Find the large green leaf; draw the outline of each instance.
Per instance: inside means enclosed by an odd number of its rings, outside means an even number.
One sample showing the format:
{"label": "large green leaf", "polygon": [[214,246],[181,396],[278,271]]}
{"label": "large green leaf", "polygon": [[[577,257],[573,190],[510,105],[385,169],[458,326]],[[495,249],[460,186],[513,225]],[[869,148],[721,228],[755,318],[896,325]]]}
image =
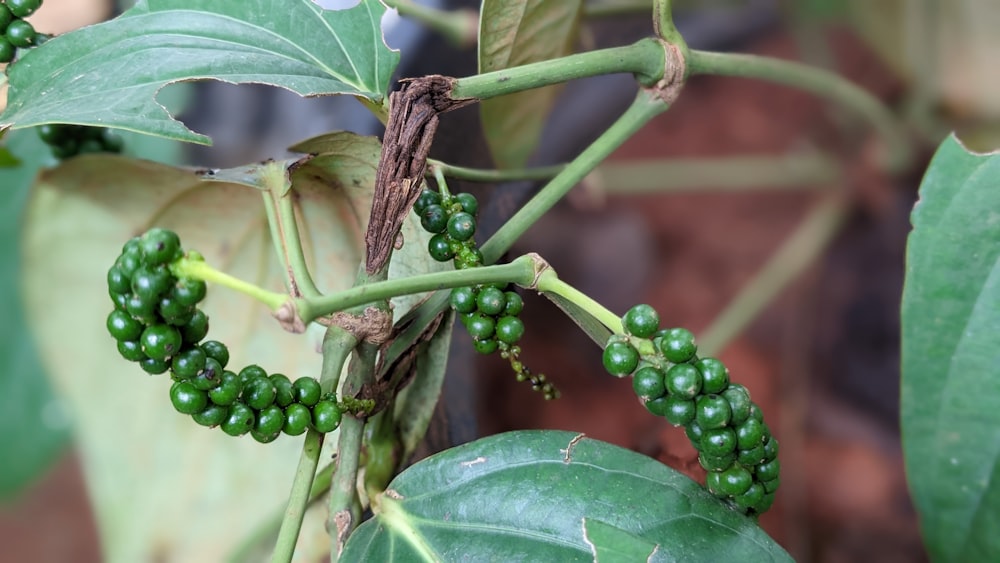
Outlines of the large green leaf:
{"label": "large green leaf", "polygon": [[908,239],[906,274],[902,305],[902,433],[907,475],[929,553],[935,561],[1000,561],[1000,413],[1000,188],[1000,154],[980,155],[967,152],[953,136],[941,145],[920,185],[920,198],[912,214],[913,230]]}
{"label": "large green leaf", "polygon": [[386,9],[378,0],[365,0],[351,9],[336,11],[324,10],[310,0],[142,0],[115,20],[63,34],[28,52],[11,67],[9,77],[10,93],[6,110],[0,116],[0,126],[24,127],[51,122],[62,122],[115,127],[192,142],[207,143],[210,139],[187,129],[154,100],[163,86],[180,81],[212,79],[235,83],[261,83],[282,87],[304,96],[349,94],[380,102],[399,58],[384,44],[379,22]]}
{"label": "large green leaf", "polygon": [[[572,52],[582,8],[582,0],[563,0],[556,2],[541,0],[483,0],[480,18],[479,43],[479,72],[487,72],[564,56]],[[546,119],[559,91],[558,87],[549,87],[486,100],[481,105],[481,115],[488,145],[498,166],[505,168],[522,168],[538,145]]]}
{"label": "large green leaf", "polygon": [[6,264],[0,271],[0,308],[4,311],[0,329],[0,428],[4,428],[5,436],[0,445],[0,498],[8,497],[40,473],[68,438],[65,416],[59,416],[60,408],[52,394],[33,339],[27,327],[28,321],[21,300],[19,239],[22,213],[37,169],[43,164],[51,164],[53,160],[49,152],[33,132],[16,132],[6,137],[7,148],[23,162],[21,166],[0,170],[0,259]]}
{"label": "large green leaf", "polygon": [[[723,505],[695,482],[650,458],[616,446],[562,431],[521,431],[492,436],[425,459],[400,474],[377,500],[376,517],[360,526],[349,539],[342,559],[348,561],[618,561],[642,551],[641,561],[791,561],[788,555],[751,520]],[[634,545],[626,546],[624,538],[634,538]]]}
{"label": "large green leaf", "polygon": [[[89,155],[75,159],[43,175],[32,194],[25,237],[25,280],[28,308],[47,369],[69,406],[101,532],[104,553],[109,561],[220,561],[248,532],[280,510],[286,501],[302,440],[285,436],[267,446],[200,427],[171,409],[166,376],[150,377],[120,358],[103,325],[110,308],[104,275],[126,239],[153,225],[176,229],[186,248],[199,250],[213,266],[272,290],[284,291],[284,272],[271,243],[260,191],[232,183],[200,181],[192,172],[164,165],[109,156]],[[350,153],[329,153],[299,168],[293,190],[308,263],[319,288],[330,292],[351,286],[360,265],[377,161],[377,139],[352,136]],[[314,326],[302,336],[282,331],[264,307],[224,289],[211,288],[204,306],[212,321],[209,337],[228,343],[236,369],[252,363],[295,377],[319,374],[322,327]],[[404,222],[405,244],[390,267],[390,278],[443,267],[426,256],[426,236],[416,220]],[[313,560],[329,552],[321,502],[307,518],[297,551]],[[398,315],[404,314],[420,296],[393,301]],[[327,439],[327,459],[336,440]]]}

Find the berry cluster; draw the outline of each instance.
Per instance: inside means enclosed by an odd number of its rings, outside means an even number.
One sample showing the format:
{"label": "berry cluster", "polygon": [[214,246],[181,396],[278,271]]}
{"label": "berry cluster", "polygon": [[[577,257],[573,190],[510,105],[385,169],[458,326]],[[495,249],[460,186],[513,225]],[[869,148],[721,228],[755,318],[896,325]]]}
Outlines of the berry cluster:
{"label": "berry cluster", "polygon": [[[170,265],[185,256],[177,235],[171,231],[156,228],[128,241],[107,276],[109,292],[115,307],[107,319],[107,330],[117,340],[119,353],[126,359],[137,363],[149,374],[171,373],[170,399],[176,410],[189,415],[200,425],[211,427],[219,426],[226,434],[237,436],[249,433],[260,443],[272,442],[282,431],[290,435],[301,435],[309,426],[324,434],[338,428],[341,418],[341,409],[332,393],[324,395],[318,381],[304,376],[293,382],[281,374],[268,374],[262,367],[251,365],[237,372],[226,370],[230,354],[224,343],[204,339],[208,334],[209,318],[197,305],[206,297],[207,288],[204,281],[173,275]],[[187,253],[188,260],[202,259],[197,253]]]}
{"label": "berry cluster", "polygon": [[[515,344],[524,336],[525,326],[518,316],[523,308],[523,299],[507,284],[488,284],[455,288],[451,292],[450,303],[473,340],[476,351],[482,354],[489,354],[499,351],[502,358],[508,360],[519,381],[527,381],[547,399],[557,398],[559,393],[543,374],[535,374],[519,360],[521,348]],[[443,195],[435,190],[423,189],[414,206],[414,210],[420,218],[422,227],[432,235],[428,244],[428,254],[439,262],[453,261],[457,270],[483,266],[483,257],[474,240],[478,202],[472,194],[464,193]]]}
{"label": "berry cluster", "polygon": [[4,0],[4,4],[0,4],[0,63],[9,63],[15,58],[18,48],[26,48],[35,44],[38,35],[31,24],[23,19],[36,11],[41,6],[41,0]]}
{"label": "berry cluster", "polygon": [[106,128],[64,124],[46,124],[38,127],[37,132],[42,141],[49,145],[54,156],[59,159],[67,159],[79,154],[103,152],[120,153],[123,147],[123,140],[119,135]]}
{"label": "berry cluster", "polygon": [[760,514],[771,508],[779,483],[778,442],[771,434],[759,409],[744,386],[730,382],[728,368],[716,358],[698,358],[693,333],[683,328],[659,329],[659,315],[650,305],[636,305],[622,317],[626,335],[613,335],[603,351],[604,366],[611,374],[621,377],[632,374],[634,390],[651,413],[665,417],[673,426],[683,426],[688,437],[699,452],[699,462],[707,472],[706,485],[708,490],[745,513]]}

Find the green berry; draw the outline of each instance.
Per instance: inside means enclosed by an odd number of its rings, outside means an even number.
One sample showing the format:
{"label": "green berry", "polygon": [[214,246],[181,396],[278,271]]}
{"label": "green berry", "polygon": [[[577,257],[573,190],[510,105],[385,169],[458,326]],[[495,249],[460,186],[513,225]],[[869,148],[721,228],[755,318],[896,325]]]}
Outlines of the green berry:
{"label": "green berry", "polygon": [[736,434],[732,428],[716,428],[712,429],[703,429],[703,434],[700,442],[702,451],[709,455],[718,456],[722,456],[735,453],[737,442]]}
{"label": "green berry", "polygon": [[514,345],[523,337],[525,330],[524,324],[519,318],[511,316],[502,316],[496,322],[495,332],[497,340],[509,345]]}
{"label": "green berry", "polygon": [[127,305],[129,298],[131,294],[110,293],[115,309],[127,312]]}
{"label": "green berry", "polygon": [[308,407],[312,407],[319,402],[321,395],[321,388],[319,382],[313,378],[304,376],[299,378],[293,382],[293,387],[295,394],[296,401]]}
{"label": "green berry", "polygon": [[755,509],[762,504],[766,492],[763,486],[759,483],[752,482],[742,494],[735,495],[734,501],[741,509],[746,510]]}
{"label": "green berry", "polygon": [[638,369],[633,376],[632,382],[634,391],[636,395],[645,400],[652,400],[666,395],[666,388],[664,384],[664,375],[661,370],[653,366],[645,366]]}
{"label": "green berry", "polygon": [[620,340],[611,340],[605,348],[603,354],[603,363],[605,368],[610,374],[621,377],[631,374],[636,369],[639,359],[639,353],[629,342]]}
{"label": "green berry", "polygon": [[65,160],[75,156],[79,153],[79,143],[74,139],[67,139],[67,140],[58,145],[50,146],[53,156],[61,160]]}
{"label": "green berry", "polygon": [[309,408],[300,403],[291,403],[285,409],[285,421],[282,429],[287,435],[296,436],[304,433],[311,423],[312,414]]}
{"label": "green berry", "polygon": [[695,401],[674,396],[668,396],[667,400],[666,411],[663,416],[674,426],[678,426],[687,425],[696,419],[696,406]]}
{"label": "green berry", "polygon": [[182,350],[177,354],[172,357],[171,370],[178,379],[186,379],[194,377],[205,368],[207,358],[204,352],[199,348],[195,347],[191,347]]}
{"label": "green berry", "polygon": [[143,256],[147,264],[156,265],[165,264],[172,261],[180,248],[180,240],[177,234],[170,230],[159,228],[153,228],[141,236],[140,247]]}
{"label": "green berry", "polygon": [[228,364],[230,357],[229,351],[225,344],[214,340],[210,340],[201,343],[199,347],[203,350],[207,357],[211,358],[217,361],[222,368],[225,368]]}
{"label": "green berry", "polygon": [[167,361],[146,357],[146,358],[138,362],[141,368],[148,373],[152,375],[156,375],[164,373],[168,370],[170,365]]}
{"label": "green berry", "polygon": [[763,486],[765,493],[773,493],[779,488],[780,484],[780,478],[771,480],[763,481],[762,480],[761,485]]}
{"label": "green berry", "polygon": [[205,297],[207,293],[207,286],[204,281],[187,278],[180,278],[171,289],[169,294],[172,299],[184,305],[194,306],[201,302]]}
{"label": "green berry", "polygon": [[[102,128],[101,142],[105,152],[120,153],[124,146],[124,141],[120,135],[107,128]],[[37,33],[35,41],[36,45],[41,45],[49,36]]]}
{"label": "green berry", "polygon": [[[40,139],[48,145],[58,144],[66,138],[65,129],[61,126],[57,124],[45,124],[37,127],[36,131]],[[4,17],[2,8],[0,8],[0,30],[6,31],[6,25],[10,22],[3,22]]]}
{"label": "green berry", "polygon": [[290,379],[284,375],[279,373],[275,373],[268,376],[275,390],[275,402],[278,406],[283,408],[294,402],[295,398],[294,390]]}
{"label": "green berry", "polygon": [[133,294],[129,294],[125,301],[125,311],[134,318],[144,324],[153,324],[158,322],[156,311],[156,306],[159,302],[145,299]]}
{"label": "green berry", "polygon": [[138,340],[126,340],[128,341],[119,340],[117,344],[118,351],[123,358],[129,361],[140,362],[148,358],[142,350],[141,345]]}
{"label": "green berry", "polygon": [[739,449],[738,454],[737,461],[742,465],[746,467],[752,467],[764,461],[765,461],[765,450],[763,444],[760,444],[750,449]]}
{"label": "green berry", "polygon": [[462,211],[474,217],[478,214],[479,205],[475,196],[469,193],[459,193],[454,196],[455,200],[461,207]]}
{"label": "green berry", "polygon": [[0,36],[0,63],[9,63],[14,60],[17,50],[5,37]]}
{"label": "green berry", "polygon": [[495,287],[488,286],[480,290],[477,297],[477,310],[484,315],[491,316],[496,316],[503,312],[506,305],[506,299],[503,291]]}
{"label": "green berry", "polygon": [[413,209],[420,216],[426,208],[432,205],[441,205],[441,197],[439,192],[425,188],[422,190],[414,204]]}
{"label": "green berry", "polygon": [[754,507],[754,511],[759,514],[763,513],[770,509],[775,499],[775,492],[765,493],[763,500]]}
{"label": "green berry", "polygon": [[738,425],[747,420],[750,416],[752,404],[749,392],[743,385],[737,384],[730,384],[721,394],[729,403],[732,412],[731,421],[732,425]]}
{"label": "green berry", "polygon": [[471,287],[459,287],[451,290],[450,297],[450,303],[452,308],[457,312],[462,314],[471,313],[476,310],[477,293],[475,289]]}
{"label": "green berry", "polygon": [[475,312],[465,325],[468,333],[476,340],[485,340],[494,337],[496,324],[493,318]]}
{"label": "green berry", "polygon": [[452,215],[447,222],[447,233],[453,240],[462,241],[470,240],[473,236],[476,230],[476,223],[475,219],[471,214],[464,212],[459,212]]}
{"label": "green berry", "polygon": [[4,4],[0,4],[0,33],[6,30],[7,26],[13,21],[14,17],[9,8]]}
{"label": "green berry", "polygon": [[456,257],[447,236],[443,234],[435,234],[428,240],[428,254],[435,260],[439,262],[446,262]]}
{"label": "green berry", "polygon": [[764,443],[764,459],[771,460],[776,459],[778,454],[779,448],[777,440],[771,436],[766,439]]}
{"label": "green berry", "polygon": [[126,312],[116,309],[109,314],[106,321],[106,327],[111,336],[120,341],[125,340],[135,340],[139,338],[143,331],[143,325]]}
{"label": "green berry", "polygon": [[229,416],[225,419],[220,426],[223,432],[232,436],[239,436],[247,433],[253,428],[255,421],[254,411],[244,404],[237,402],[230,407]]}
{"label": "green berry", "polygon": [[181,413],[191,415],[196,414],[204,410],[209,403],[207,395],[205,392],[195,388],[192,384],[186,381],[180,381],[173,384],[170,389],[170,396],[171,402],[176,410]]}
{"label": "green berry", "polygon": [[110,292],[123,294],[131,292],[131,278],[125,274],[123,270],[119,266],[115,265],[110,268],[107,274],[108,287]]}
{"label": "green berry", "polygon": [[183,326],[189,323],[195,312],[195,308],[191,306],[182,304],[169,297],[164,297],[160,299],[157,311],[160,317],[167,323],[176,326]]}
{"label": "green berry", "polygon": [[639,304],[628,310],[622,319],[624,327],[627,333],[640,338],[649,338],[658,330],[660,321],[659,316],[655,309],[651,306],[647,304]]}
{"label": "green berry", "polygon": [[259,411],[273,405],[276,395],[276,391],[270,379],[266,377],[257,377],[249,380],[244,387],[241,397],[243,401],[250,407]]}
{"label": "green berry", "polygon": [[695,448],[701,450],[701,441],[704,435],[704,430],[698,425],[696,421],[693,421],[683,427],[685,428],[685,433]]}
{"label": "green berry", "polygon": [[[114,265],[120,269],[127,278],[131,279],[134,274],[143,264],[139,251],[137,249],[125,251],[116,261]],[[131,290],[131,286],[130,284],[129,290]]]}
{"label": "green berry", "polygon": [[215,404],[209,404],[205,409],[198,413],[193,415],[193,419],[197,424],[208,427],[214,427],[223,423],[229,417],[229,407]]}
{"label": "green berry", "polygon": [[36,35],[36,31],[30,23],[24,20],[14,20],[9,24],[5,33],[6,40],[16,47],[30,47],[33,43]]}
{"label": "green berry", "polygon": [[242,385],[246,386],[252,379],[259,378],[267,378],[268,376],[267,372],[261,366],[254,364],[244,367],[239,373],[239,377]]}
{"label": "green berry", "polygon": [[755,467],[755,472],[756,476],[759,481],[771,481],[779,478],[780,474],[780,462],[777,458],[772,460],[762,463]]}
{"label": "green berry", "polygon": [[207,336],[209,329],[209,318],[202,310],[196,309],[187,323],[180,328],[183,341],[186,345],[194,345],[199,343]]}
{"label": "green berry", "polygon": [[312,420],[313,426],[319,433],[327,433],[336,429],[339,425],[341,420],[342,414],[336,402],[329,400],[322,400],[315,404],[312,409]]}
{"label": "green berry", "polygon": [[703,395],[697,398],[696,420],[704,430],[727,427],[731,419],[731,408],[728,401],[721,395]]}
{"label": "green berry", "polygon": [[720,483],[723,492],[731,496],[735,496],[743,494],[750,488],[753,483],[753,478],[749,471],[748,471],[736,463],[722,472]]}
{"label": "green berry", "polygon": [[225,373],[224,369],[214,358],[206,357],[205,363],[205,367],[192,378],[190,380],[195,387],[202,390],[209,391],[220,386]]}
{"label": "green berry", "polygon": [[157,324],[148,327],[143,330],[139,340],[142,346],[144,352],[149,358],[164,361],[174,354],[180,351],[182,343],[181,333],[174,327],[163,324]]}
{"label": "green berry", "polygon": [[683,399],[693,399],[701,392],[702,386],[702,375],[697,369],[689,364],[678,364],[670,367],[666,373],[665,382],[668,392],[673,396]]}
{"label": "green berry", "polygon": [[669,361],[673,363],[684,363],[689,361],[694,357],[697,350],[693,333],[683,328],[672,328],[665,331],[659,339],[659,348],[664,357]]}
{"label": "green berry", "polygon": [[449,216],[446,210],[440,205],[430,205],[423,210],[420,215],[421,223],[422,227],[428,232],[436,234],[444,232],[448,224]]}
{"label": "green berry", "polygon": [[720,361],[714,358],[703,358],[694,363],[703,378],[702,392],[707,393],[721,393],[729,386],[729,375],[728,368]]}
{"label": "green berry", "polygon": [[6,6],[9,10],[10,13],[18,18],[25,18],[35,12],[41,6],[41,0],[5,0]]}
{"label": "green berry", "polygon": [[650,400],[644,402],[644,405],[651,414],[658,416],[666,416],[670,407],[670,401],[668,395]]}
{"label": "green berry", "polygon": [[764,429],[765,430],[764,424],[758,420],[753,418],[749,418],[736,427],[736,431],[738,440],[738,447],[742,450],[749,450],[762,445],[765,439]]}
{"label": "green berry", "polygon": [[229,406],[236,402],[242,392],[242,383],[238,375],[230,371],[224,371],[223,375],[218,386],[208,391],[209,399],[215,404],[222,406]]}
{"label": "green berry", "polygon": [[706,489],[712,494],[720,498],[724,498],[727,496],[721,489],[721,470],[714,470],[706,472]]}
{"label": "green berry", "polygon": [[285,416],[283,410],[276,405],[271,405],[261,410],[258,414],[252,433],[253,438],[259,442],[266,443],[273,441],[280,434],[285,422]]}
{"label": "green berry", "polygon": [[168,270],[163,266],[158,267],[140,266],[132,275],[132,290],[135,295],[145,300],[149,300],[154,303],[158,304],[160,296],[169,289],[171,282],[171,276]]}
{"label": "green berry", "polygon": [[505,291],[505,299],[506,305],[503,314],[516,317],[523,311],[523,299],[519,294],[513,291]]}
{"label": "green berry", "polygon": [[496,338],[489,338],[487,339],[478,339],[473,341],[473,346],[477,353],[484,355],[489,355],[496,352],[500,346]]}
{"label": "green berry", "polygon": [[711,455],[704,452],[700,452],[698,458],[700,465],[708,471],[711,472],[720,472],[732,466],[736,458],[734,453],[725,454],[720,456]]}

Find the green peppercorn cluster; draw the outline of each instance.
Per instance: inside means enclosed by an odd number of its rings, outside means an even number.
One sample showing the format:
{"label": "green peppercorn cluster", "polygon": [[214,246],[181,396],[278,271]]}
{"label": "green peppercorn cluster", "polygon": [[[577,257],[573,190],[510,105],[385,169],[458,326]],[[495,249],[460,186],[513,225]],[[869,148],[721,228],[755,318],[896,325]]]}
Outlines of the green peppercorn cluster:
{"label": "green peppercorn cluster", "polygon": [[123,147],[123,140],[118,134],[107,128],[65,124],[46,124],[39,126],[36,130],[40,139],[50,147],[54,156],[60,159],[67,159],[80,154],[104,152],[119,153]]}
{"label": "green peppercorn cluster", "polygon": [[[122,252],[108,272],[107,281],[114,309],[107,318],[107,330],[116,339],[119,352],[126,360],[137,362],[149,375],[170,372],[173,383],[169,391],[171,402],[178,412],[189,415],[200,425],[221,428],[227,435],[238,436],[248,433],[263,444],[275,440],[280,434],[299,435],[311,427],[320,432],[330,432],[339,426],[342,412],[333,393],[323,394],[319,382],[315,378],[301,377],[293,382],[283,374],[270,374],[255,364],[236,372],[226,369],[230,356],[228,348],[221,342],[206,339],[210,319],[197,305],[206,297],[207,289],[204,281],[175,276],[170,265],[185,256],[177,234],[168,230],[155,228],[124,244]],[[202,259],[196,252],[186,254],[188,260]]]}
{"label": "green peppercorn cluster", "polygon": [[[525,327],[519,316],[523,308],[523,299],[509,284],[487,284],[468,287],[453,288],[449,302],[473,340],[476,351],[482,354],[490,354],[499,351],[502,358],[508,360],[519,381],[527,381],[547,399],[558,398],[559,392],[543,374],[535,374],[519,360],[521,349],[517,344],[524,335]],[[483,257],[474,240],[478,202],[472,194],[462,193],[445,195],[429,189],[423,189],[414,206],[414,210],[420,218],[422,227],[432,235],[428,244],[428,252],[432,258],[443,263],[452,259],[457,270],[483,266]]]}
{"label": "green peppercorn cluster", "polygon": [[0,63],[8,63],[14,60],[18,48],[27,48],[35,44],[39,35],[30,23],[24,19],[36,11],[41,6],[41,0],[5,0],[0,6]]}
{"label": "green peppercorn cluster", "polygon": [[730,382],[728,368],[716,358],[699,358],[693,333],[683,328],[659,329],[659,314],[650,305],[633,306],[622,318],[626,335],[614,335],[604,348],[603,363],[611,374],[621,377],[632,375],[633,388],[650,412],[663,417],[674,426],[683,426],[688,437],[699,453],[699,462],[707,472],[706,485],[709,491],[744,513],[759,515],[771,507],[779,483],[778,442],[771,434],[760,410],[744,386]]}

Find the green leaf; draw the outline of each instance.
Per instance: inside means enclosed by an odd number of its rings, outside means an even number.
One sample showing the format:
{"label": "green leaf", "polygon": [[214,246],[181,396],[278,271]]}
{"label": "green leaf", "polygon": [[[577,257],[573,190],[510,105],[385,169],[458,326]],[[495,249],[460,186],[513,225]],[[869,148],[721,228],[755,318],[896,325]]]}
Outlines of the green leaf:
{"label": "green leaf", "polygon": [[67,440],[67,423],[46,379],[36,344],[27,326],[28,320],[21,298],[20,273],[21,264],[20,247],[21,215],[27,200],[32,182],[40,165],[53,162],[50,152],[32,131],[9,134],[6,139],[7,147],[23,161],[20,167],[0,169],[0,257],[5,265],[0,271],[0,295],[2,299],[3,321],[0,325],[0,428],[4,429],[5,438],[0,443],[0,499],[8,498],[41,473],[55,457]]}
{"label": "green leaf", "polygon": [[906,274],[902,304],[902,367],[901,422],[907,475],[929,553],[934,561],[1000,561],[1000,444],[1000,348],[997,337],[1000,332],[1000,192],[996,183],[1000,175],[1000,154],[978,155],[969,152],[952,136],[939,147],[922,182],[917,203],[912,214],[913,230],[908,239]]}
{"label": "green leaf", "polygon": [[360,526],[347,542],[342,561],[442,561],[463,560],[594,561],[596,544],[609,562],[625,534],[637,537],[640,547],[656,546],[649,561],[790,561],[789,556],[750,519],[726,507],[695,482],[652,459],[619,447],[563,431],[520,431],[493,436],[431,456],[401,473],[374,503],[376,517]]}
{"label": "green leaf", "polygon": [[10,68],[8,106],[0,116],[0,126],[25,127],[47,123],[72,123],[119,128],[191,142],[207,143],[211,140],[186,128],[156,102],[157,92],[166,85],[181,81],[212,79],[234,83],[261,83],[285,88],[303,96],[347,94],[381,102],[398,60],[398,53],[389,49],[383,41],[380,25],[386,7],[377,0],[364,0],[353,8],[338,11],[324,10],[310,0],[289,0],[277,4],[271,0],[143,0],[114,20],[59,36],[28,52]]}
{"label": "green leaf", "polygon": [[[582,0],[563,0],[556,2],[541,0],[484,0],[480,15],[479,72],[488,72],[559,57],[571,54],[577,33],[582,7]],[[538,145],[545,122],[560,89],[554,86],[482,101],[481,116],[488,145],[498,166],[502,168],[522,168]]]}
{"label": "green leaf", "polygon": [[595,561],[599,563],[646,561],[655,553],[658,547],[655,543],[616,527],[602,522],[598,520],[585,518],[583,523],[585,540],[591,548]]}
{"label": "green leaf", "polygon": [[[68,403],[102,537],[105,558],[117,561],[219,561],[285,502],[303,439],[284,436],[267,446],[204,428],[174,411],[168,398],[169,380],[166,376],[151,377],[120,358],[103,325],[111,307],[104,276],[126,240],[153,225],[176,229],[186,249],[199,250],[213,266],[273,291],[284,291],[285,274],[270,238],[261,191],[232,183],[202,181],[189,170],[106,155],[87,155],[72,160],[42,176],[29,204],[25,234],[25,283],[28,307],[45,363],[59,392]],[[360,264],[377,163],[374,139],[355,136],[353,146],[363,149],[340,160],[351,163],[341,177],[334,153],[293,184],[298,222],[312,276],[323,291],[344,290],[352,284]],[[254,363],[291,377],[318,376],[322,358],[317,352],[323,336],[322,326],[311,326],[303,336],[282,331],[265,308],[240,295],[213,286],[203,306],[212,321],[209,337],[227,343],[235,370]],[[443,267],[426,255],[427,239],[415,218],[403,223],[406,243],[390,266],[390,278]],[[296,552],[309,561],[329,555],[329,536],[324,528],[324,507],[317,505],[307,517]],[[397,315],[404,315],[419,295],[393,301]],[[363,155],[369,153],[366,179],[357,186],[353,180],[361,177]],[[329,437],[324,456],[332,455],[337,439]]]}

